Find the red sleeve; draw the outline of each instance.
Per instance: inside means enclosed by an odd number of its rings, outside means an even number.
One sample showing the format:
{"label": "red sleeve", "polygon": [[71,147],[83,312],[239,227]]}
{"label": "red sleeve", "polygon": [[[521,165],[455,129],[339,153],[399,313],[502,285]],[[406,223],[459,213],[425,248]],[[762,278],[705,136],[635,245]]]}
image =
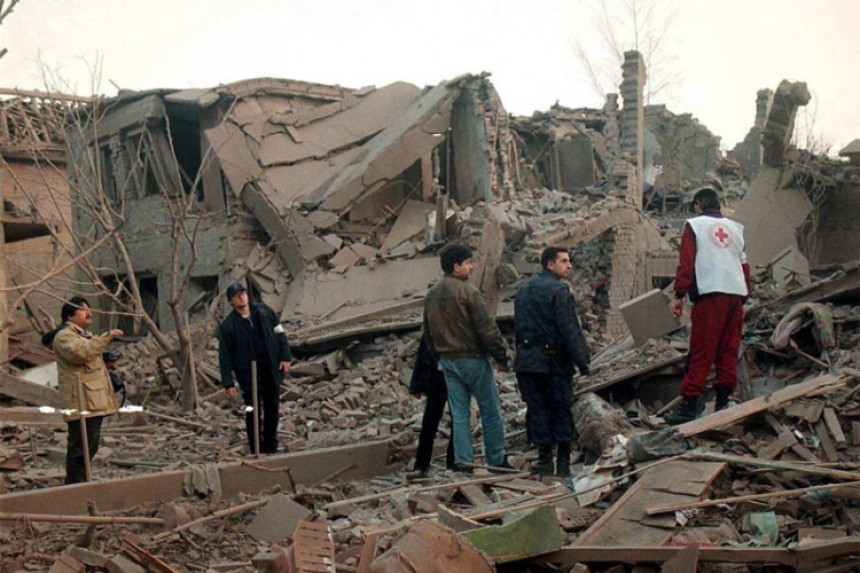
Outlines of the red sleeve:
{"label": "red sleeve", "polygon": [[689,224],[685,224],[684,230],[682,235],[679,256],[679,262],[676,272],[674,288],[675,292],[677,298],[682,298],[694,288],[695,280],[696,236]]}

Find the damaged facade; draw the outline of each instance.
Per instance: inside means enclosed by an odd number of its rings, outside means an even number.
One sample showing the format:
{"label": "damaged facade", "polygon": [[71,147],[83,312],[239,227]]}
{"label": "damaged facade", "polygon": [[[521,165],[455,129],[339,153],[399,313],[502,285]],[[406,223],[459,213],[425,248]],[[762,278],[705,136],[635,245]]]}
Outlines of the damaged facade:
{"label": "damaged facade", "polygon": [[[524,245],[524,224],[548,227],[532,237],[574,245],[595,240],[606,261],[590,280],[593,290],[585,295],[606,310],[648,289],[650,251],[671,251],[652,224],[640,225],[636,210],[641,204],[639,150],[643,136],[641,95],[645,67],[636,55],[622,110],[581,115],[558,107],[545,122],[510,119],[487,76],[465,76],[422,90],[406,83],[356,90],[284,80],[251,80],[208,90],[156,91],[131,94],[100,103],[101,123],[88,141],[69,135],[77,185],[101,187],[122,208],[124,232],[146,307],[159,324],[171,325],[163,298],[170,238],[151,231],[165,225],[165,202],[161,194],[194,193],[204,215],[197,229],[197,254],[186,303],[210,297],[227,283],[247,277],[254,291],[298,331],[405,311],[414,314],[429,283],[439,274],[433,248],[455,237],[475,247],[485,267],[478,273],[493,289],[499,264],[516,266],[517,256],[533,265],[541,245]],[[531,188],[545,188],[572,194],[593,188],[596,217],[583,237],[575,219],[529,222],[516,210]],[[108,250],[101,251],[96,264],[124,281],[123,268]],[[626,329],[617,310],[595,327],[612,337]],[[102,160],[98,178],[82,159],[97,154]],[[81,232],[92,223],[79,211],[74,222]],[[496,220],[497,234],[484,229],[486,220]],[[548,205],[525,214],[539,218]],[[550,155],[540,152],[549,143]]]}
{"label": "damaged facade", "polygon": [[[58,246],[58,240],[69,245],[69,234],[60,232],[53,236],[48,227],[58,229],[71,215],[67,177],[65,167],[64,122],[67,113],[87,100],[75,96],[31,91],[2,89],[0,93],[0,176],[0,195],[3,199],[3,259],[0,282],[3,287],[23,287],[3,294],[10,303],[25,290],[23,286],[39,282],[48,271],[69,261],[70,257]],[[70,269],[49,282],[52,292],[59,296],[53,297],[38,291],[28,292],[22,309],[13,316],[16,324],[0,336],[0,356],[6,360],[10,331],[14,343],[20,336],[26,339],[29,333],[50,329],[58,318],[62,299],[71,296],[74,271]]]}

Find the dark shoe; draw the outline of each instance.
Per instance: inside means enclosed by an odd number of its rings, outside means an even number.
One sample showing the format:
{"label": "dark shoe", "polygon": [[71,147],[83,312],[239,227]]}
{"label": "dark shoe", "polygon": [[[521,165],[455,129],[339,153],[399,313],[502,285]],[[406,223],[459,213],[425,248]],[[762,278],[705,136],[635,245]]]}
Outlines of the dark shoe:
{"label": "dark shoe", "polygon": [[557,446],[556,476],[561,477],[570,477],[571,443],[558,443]]}
{"label": "dark shoe", "polygon": [[416,469],[415,471],[407,473],[405,477],[409,481],[429,478],[429,469]]}
{"label": "dark shoe", "polygon": [[680,425],[695,420],[700,412],[700,400],[696,397],[683,397],[680,405],[664,414],[663,418],[666,423],[670,425]]}
{"label": "dark shoe", "polygon": [[725,409],[729,406],[729,399],[731,392],[727,388],[720,386],[716,386],[715,389],[716,398],[715,401],[715,411],[719,411]]}
{"label": "dark shoe", "polygon": [[546,444],[544,445],[539,445],[538,450],[539,456],[537,464],[534,466],[533,471],[541,476],[552,476],[554,472],[553,453],[553,444]]}
{"label": "dark shoe", "polygon": [[455,463],[452,469],[453,472],[465,474],[472,474],[473,472],[473,468],[465,466]]}
{"label": "dark shoe", "polygon": [[506,457],[503,461],[490,467],[495,468],[497,468],[513,470],[515,469],[508,461]]}

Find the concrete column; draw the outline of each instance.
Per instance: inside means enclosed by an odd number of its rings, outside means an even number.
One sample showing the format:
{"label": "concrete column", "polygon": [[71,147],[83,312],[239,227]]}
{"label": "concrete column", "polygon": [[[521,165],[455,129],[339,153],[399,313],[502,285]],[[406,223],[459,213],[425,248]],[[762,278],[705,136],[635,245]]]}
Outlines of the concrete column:
{"label": "concrete column", "polygon": [[608,335],[612,337],[619,337],[627,334],[628,329],[620,309],[620,305],[636,296],[639,275],[643,274],[642,247],[636,239],[637,235],[634,226],[629,224],[625,224],[616,228],[614,232],[614,246],[611,259],[612,274],[609,289],[609,298],[610,308],[607,318],[606,326]]}
{"label": "concrete column", "polygon": [[622,156],[636,167],[633,177],[628,176],[628,188],[627,197],[636,205],[641,208],[642,180],[644,140],[644,87],[646,79],[646,70],[644,60],[639,52],[635,51],[625,52],[625,57],[622,69],[622,82],[620,88],[623,104],[621,115],[621,137],[620,142]]}
{"label": "concrete column", "polygon": [[603,108],[603,111],[606,117],[606,122],[604,128],[604,134],[607,151],[609,152],[610,164],[619,159],[621,154],[620,138],[618,94],[614,93],[606,94],[606,101]]}

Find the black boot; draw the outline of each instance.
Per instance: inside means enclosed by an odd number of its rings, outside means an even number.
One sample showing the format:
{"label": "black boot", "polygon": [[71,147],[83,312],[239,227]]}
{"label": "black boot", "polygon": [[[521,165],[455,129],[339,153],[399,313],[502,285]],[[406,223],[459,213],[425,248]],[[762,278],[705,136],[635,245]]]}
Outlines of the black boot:
{"label": "black boot", "polygon": [[666,423],[672,425],[677,425],[689,422],[696,419],[700,411],[699,400],[697,397],[683,397],[680,405],[664,414],[663,418]]}
{"label": "black boot", "polygon": [[534,472],[541,476],[552,476],[554,472],[553,455],[553,444],[546,444],[544,445],[539,445],[538,448],[539,456],[537,464],[534,468]]}
{"label": "black boot", "polygon": [[716,398],[715,401],[715,411],[719,411],[724,409],[728,407],[729,403],[729,397],[732,393],[728,389],[722,386],[716,386],[715,389]]}
{"label": "black boot", "polygon": [[571,444],[568,442],[559,442],[557,446],[556,476],[564,478],[569,477],[570,475]]}

